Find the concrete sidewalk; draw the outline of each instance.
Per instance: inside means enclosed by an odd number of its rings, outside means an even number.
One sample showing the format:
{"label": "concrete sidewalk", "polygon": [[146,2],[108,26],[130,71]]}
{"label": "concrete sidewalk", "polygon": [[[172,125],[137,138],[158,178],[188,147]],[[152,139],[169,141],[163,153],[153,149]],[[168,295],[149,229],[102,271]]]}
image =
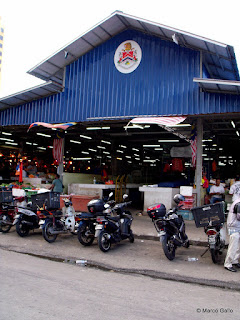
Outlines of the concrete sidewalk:
{"label": "concrete sidewalk", "polygon": [[[159,236],[158,238],[157,232],[152,221],[146,213],[141,214],[143,215],[139,215],[139,211],[129,209],[132,213],[133,219],[132,227],[134,235],[138,238],[143,239],[155,240],[159,241]],[[187,234],[191,244],[194,245],[203,246],[207,246],[207,237],[202,226],[202,228],[196,228],[194,220],[185,220],[186,230],[186,234]]]}

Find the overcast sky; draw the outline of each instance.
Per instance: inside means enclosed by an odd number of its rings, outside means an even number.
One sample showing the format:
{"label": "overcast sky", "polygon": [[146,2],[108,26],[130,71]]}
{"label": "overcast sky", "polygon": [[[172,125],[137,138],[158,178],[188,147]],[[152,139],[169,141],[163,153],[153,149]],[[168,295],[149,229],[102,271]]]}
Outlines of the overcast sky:
{"label": "overcast sky", "polygon": [[15,93],[42,83],[43,81],[25,73],[30,69],[95,25],[116,10],[170,26],[234,46],[239,68],[240,68],[240,18],[240,0],[230,0],[226,1],[220,0],[158,0],[136,1],[94,0],[90,1],[74,0],[1,0],[0,9],[0,14],[5,29],[2,62],[2,78],[0,90],[0,98]]}

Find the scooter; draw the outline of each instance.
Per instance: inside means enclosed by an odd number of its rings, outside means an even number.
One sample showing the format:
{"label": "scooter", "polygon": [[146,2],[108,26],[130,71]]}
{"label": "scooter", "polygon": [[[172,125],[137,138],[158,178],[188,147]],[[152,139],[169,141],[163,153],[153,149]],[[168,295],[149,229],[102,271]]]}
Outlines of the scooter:
{"label": "scooter", "polygon": [[[131,204],[131,200],[130,202],[125,202],[117,204],[112,208],[113,213],[117,213],[117,216],[98,216],[97,219],[96,231],[95,235],[98,239],[98,245],[101,251],[107,252],[111,249],[111,244],[119,242],[122,240],[127,239],[132,243],[134,242],[134,236],[131,227],[132,222],[133,218],[130,212],[126,210],[126,207]],[[124,200],[129,196],[123,195]]]}
{"label": "scooter", "polygon": [[151,218],[158,233],[159,238],[162,243],[162,247],[165,255],[169,260],[173,260],[175,257],[175,252],[177,248],[182,246],[188,248],[189,246],[189,241],[187,236],[185,232],[185,223],[183,218],[179,213],[178,215],[178,211],[182,206],[178,204],[186,199],[182,195],[176,194],[173,199],[177,205],[175,208],[171,209],[166,213],[166,208],[164,204],[155,204],[147,208],[147,212],[150,218]]}
{"label": "scooter", "polygon": [[75,215],[75,211],[72,205],[72,204],[71,200],[66,198],[67,199],[63,199],[65,205],[62,210],[49,211],[44,222],[41,227],[42,229],[42,233],[45,240],[50,243],[53,243],[56,239],[59,234],[62,234],[71,232],[72,234],[76,234],[76,231],[78,226],[79,218]]}
{"label": "scooter", "polygon": [[16,230],[19,236],[24,237],[28,235],[30,230],[38,229],[40,227],[39,223],[40,219],[36,212],[34,211],[29,207],[16,207],[16,212],[17,210],[14,220],[13,225],[16,225]]}
{"label": "scooter", "polygon": [[79,216],[78,216],[80,221],[79,224],[77,233],[79,242],[83,245],[85,246],[89,246],[93,243],[95,236],[95,226],[97,222],[97,217],[102,215],[104,216],[110,214],[111,214],[111,208],[114,206],[115,202],[114,200],[110,200],[113,194],[112,191],[109,195],[106,204],[103,200],[99,199],[90,200],[88,204],[87,203],[88,211],[90,212],[81,212]]}
{"label": "scooter", "polygon": [[0,232],[7,233],[9,232],[13,224],[14,218],[16,213],[15,208],[13,205],[5,204],[6,203],[1,203],[0,206]]}

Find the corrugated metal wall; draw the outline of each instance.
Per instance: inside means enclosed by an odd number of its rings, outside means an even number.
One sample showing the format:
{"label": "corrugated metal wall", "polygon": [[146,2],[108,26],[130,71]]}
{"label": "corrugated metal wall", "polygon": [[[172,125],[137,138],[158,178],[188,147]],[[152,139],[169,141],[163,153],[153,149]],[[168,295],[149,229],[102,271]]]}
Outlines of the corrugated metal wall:
{"label": "corrugated metal wall", "polygon": [[[130,117],[140,115],[188,115],[214,113],[240,112],[240,97],[235,95],[200,93],[198,85],[192,81],[194,77],[199,77],[199,52],[181,47],[172,42],[165,41],[133,30],[128,30],[113,38],[85,55],[66,68],[66,80],[64,92],[23,105],[0,112],[0,125],[27,124],[38,121],[57,123],[57,122],[74,121],[80,122],[93,118],[118,117]],[[142,60],[138,68],[130,74],[122,74],[115,68],[114,61],[115,49],[125,40],[134,40],[139,44],[142,50]]]}

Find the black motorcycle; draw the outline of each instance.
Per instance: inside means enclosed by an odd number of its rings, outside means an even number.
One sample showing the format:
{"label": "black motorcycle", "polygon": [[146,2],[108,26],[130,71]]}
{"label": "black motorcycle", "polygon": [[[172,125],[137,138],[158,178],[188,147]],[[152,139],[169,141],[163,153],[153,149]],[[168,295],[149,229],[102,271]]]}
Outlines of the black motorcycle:
{"label": "black motorcycle", "polygon": [[[117,204],[113,207],[112,212],[118,216],[101,216],[97,218],[96,233],[95,235],[98,237],[98,245],[101,251],[106,252],[110,250],[112,243],[116,243],[128,238],[131,243],[135,242],[134,241],[134,237],[133,233],[131,229],[132,220],[133,220],[132,216],[130,212],[125,209],[132,202],[125,202]],[[125,200],[127,195],[123,195]]]}
{"label": "black motorcycle", "polygon": [[95,236],[95,227],[97,223],[97,217],[106,215],[111,214],[111,212],[112,208],[115,203],[115,201],[109,199],[112,197],[113,193],[111,192],[108,197],[107,202],[105,202],[101,199],[96,199],[92,200],[87,204],[88,210],[90,212],[82,212],[78,215],[79,223],[78,229],[77,233],[79,242],[83,245],[85,246],[89,246],[93,243]]}
{"label": "black motorcycle", "polygon": [[170,260],[173,260],[175,257],[175,252],[177,247],[183,246],[187,248],[189,247],[189,241],[187,236],[185,232],[185,225],[183,217],[179,213],[178,215],[178,211],[182,206],[178,204],[186,199],[182,195],[176,194],[173,199],[177,205],[175,208],[171,209],[166,213],[166,208],[164,204],[155,204],[148,208],[147,207],[147,212],[149,216],[152,220],[160,238],[165,256]]}

